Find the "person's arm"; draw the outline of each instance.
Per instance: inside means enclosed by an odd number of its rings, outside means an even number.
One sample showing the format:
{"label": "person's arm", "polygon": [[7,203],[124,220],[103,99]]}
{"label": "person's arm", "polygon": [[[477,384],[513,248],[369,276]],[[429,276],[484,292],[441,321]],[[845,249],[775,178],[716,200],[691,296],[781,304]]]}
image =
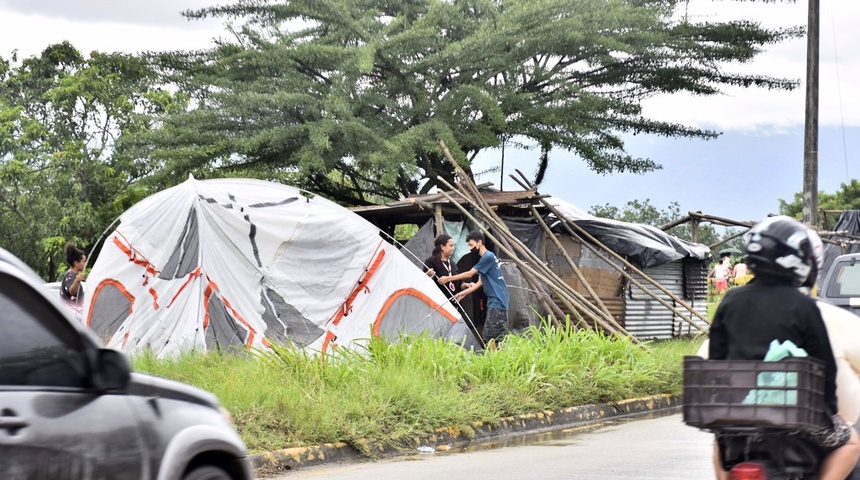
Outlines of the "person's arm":
{"label": "person's arm", "polygon": [[456,275],[440,278],[438,283],[443,284],[451,281],[464,280],[479,274],[486,274],[490,269],[490,267],[494,261],[494,255],[490,254],[492,252],[486,252],[470,270]]}
{"label": "person's arm", "polygon": [[69,274],[73,273],[72,271],[68,271],[63,277],[61,283],[61,290],[68,298],[77,296],[80,284],[83,278],[83,273],[80,273],[73,277]]}
{"label": "person's arm", "polygon": [[463,280],[468,279],[472,277],[479,272],[474,268],[473,268],[465,272],[460,273],[456,275],[448,276],[442,276],[437,279],[440,284],[446,284],[453,281]]}
{"label": "person's arm", "polygon": [[78,294],[80,284],[84,277],[83,272],[76,274],[75,279],[70,286],[68,290],[72,296],[77,296]]}
{"label": "person's arm", "polygon": [[455,294],[455,299],[458,301],[462,300],[465,297],[480,288],[481,288],[482,284],[480,277],[479,277],[478,281],[472,284],[467,288]]}
{"label": "person's arm", "polygon": [[433,278],[435,277],[435,270],[432,262],[433,258],[431,257],[430,257],[423,262],[425,273],[428,277]]}

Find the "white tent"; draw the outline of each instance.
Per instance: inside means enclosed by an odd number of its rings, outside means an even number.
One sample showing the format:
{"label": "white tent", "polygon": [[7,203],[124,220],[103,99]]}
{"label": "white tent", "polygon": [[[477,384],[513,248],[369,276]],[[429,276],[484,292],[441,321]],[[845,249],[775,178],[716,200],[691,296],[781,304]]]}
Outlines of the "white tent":
{"label": "white tent", "polygon": [[357,215],[329,200],[280,184],[248,179],[190,180],[146,198],[120,216],[121,224],[106,240],[88,279],[89,293],[85,306],[87,325],[104,338],[108,347],[130,352],[149,350],[162,357],[193,349],[267,348],[273,343],[293,345],[319,351],[366,340],[373,334],[395,338],[401,333],[425,332],[457,341],[474,341],[458,313],[433,282],[398,250],[380,237],[378,229]]}

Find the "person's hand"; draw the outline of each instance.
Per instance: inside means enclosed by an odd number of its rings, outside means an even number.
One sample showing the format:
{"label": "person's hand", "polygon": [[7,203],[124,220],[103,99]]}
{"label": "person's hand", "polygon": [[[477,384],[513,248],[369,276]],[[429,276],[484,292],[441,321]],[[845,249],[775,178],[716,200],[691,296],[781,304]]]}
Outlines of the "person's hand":
{"label": "person's hand", "polygon": [[465,290],[472,287],[475,284],[471,282],[465,282],[461,284],[461,290]]}
{"label": "person's hand", "polygon": [[429,269],[425,272],[427,276],[431,278],[435,276],[435,270],[431,268],[432,269]]}
{"label": "person's hand", "polygon": [[449,283],[450,276],[442,276],[440,277],[438,277],[438,283],[443,285]]}
{"label": "person's hand", "polygon": [[80,282],[81,280],[82,282],[85,278],[85,274],[82,272],[80,273],[78,273],[76,277],[76,280]]}
{"label": "person's hand", "polygon": [[460,291],[454,295],[454,299],[458,302],[462,300],[467,294],[465,291]]}

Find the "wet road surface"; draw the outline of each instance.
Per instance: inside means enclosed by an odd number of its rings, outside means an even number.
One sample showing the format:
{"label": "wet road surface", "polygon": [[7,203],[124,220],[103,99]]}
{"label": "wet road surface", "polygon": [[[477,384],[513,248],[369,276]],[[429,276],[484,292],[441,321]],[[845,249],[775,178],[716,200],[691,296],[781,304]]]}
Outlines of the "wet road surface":
{"label": "wet road surface", "polygon": [[445,452],[425,453],[374,462],[326,465],[299,469],[276,478],[286,480],[309,479],[350,480],[404,479],[411,480],[509,479],[528,480],[578,479],[587,480],[632,479],[647,480],[685,480],[714,478],[710,460],[712,436],[682,424],[680,413],[661,417],[625,420],[597,427],[588,427],[539,435],[520,436],[490,444]]}

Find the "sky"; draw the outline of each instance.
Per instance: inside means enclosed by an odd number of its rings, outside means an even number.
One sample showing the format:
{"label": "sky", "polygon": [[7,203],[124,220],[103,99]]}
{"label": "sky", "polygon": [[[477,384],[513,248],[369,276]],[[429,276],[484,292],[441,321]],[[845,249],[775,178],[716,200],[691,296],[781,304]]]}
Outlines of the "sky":
{"label": "sky", "polygon": [[[628,153],[661,163],[662,170],[641,174],[594,174],[580,159],[566,151],[551,151],[547,178],[538,191],[560,197],[584,209],[607,204],[620,207],[632,200],[649,200],[656,208],[665,209],[673,202],[679,203],[682,212],[693,211],[736,220],[758,220],[778,211],[779,199],[790,200],[803,188],[804,85],[792,92],[726,88],[723,95],[711,97],[675,95],[650,99],[642,106],[647,117],[710,129],[722,133],[716,140],[672,139],[649,136],[624,136]],[[226,32],[221,20],[188,21],[179,12],[218,4],[216,0],[0,0],[0,56],[7,57],[16,49],[19,57],[38,54],[45,46],[66,40],[85,53],[95,50],[131,52],[206,48]],[[852,86],[860,73],[860,21],[860,0],[821,0],[820,71],[819,190],[831,194],[860,173],[860,91]],[[749,19],[768,27],[804,26],[807,21],[807,2],[765,4],[727,0],[689,0],[686,13],[690,19]],[[731,65],[731,69],[804,81],[806,65],[806,39],[796,39],[769,48],[748,65]],[[538,150],[505,150],[505,179],[497,171],[477,178],[511,190],[519,188],[507,175],[517,168],[530,177],[537,166]],[[472,169],[477,172],[500,166],[501,150],[483,152]]]}

